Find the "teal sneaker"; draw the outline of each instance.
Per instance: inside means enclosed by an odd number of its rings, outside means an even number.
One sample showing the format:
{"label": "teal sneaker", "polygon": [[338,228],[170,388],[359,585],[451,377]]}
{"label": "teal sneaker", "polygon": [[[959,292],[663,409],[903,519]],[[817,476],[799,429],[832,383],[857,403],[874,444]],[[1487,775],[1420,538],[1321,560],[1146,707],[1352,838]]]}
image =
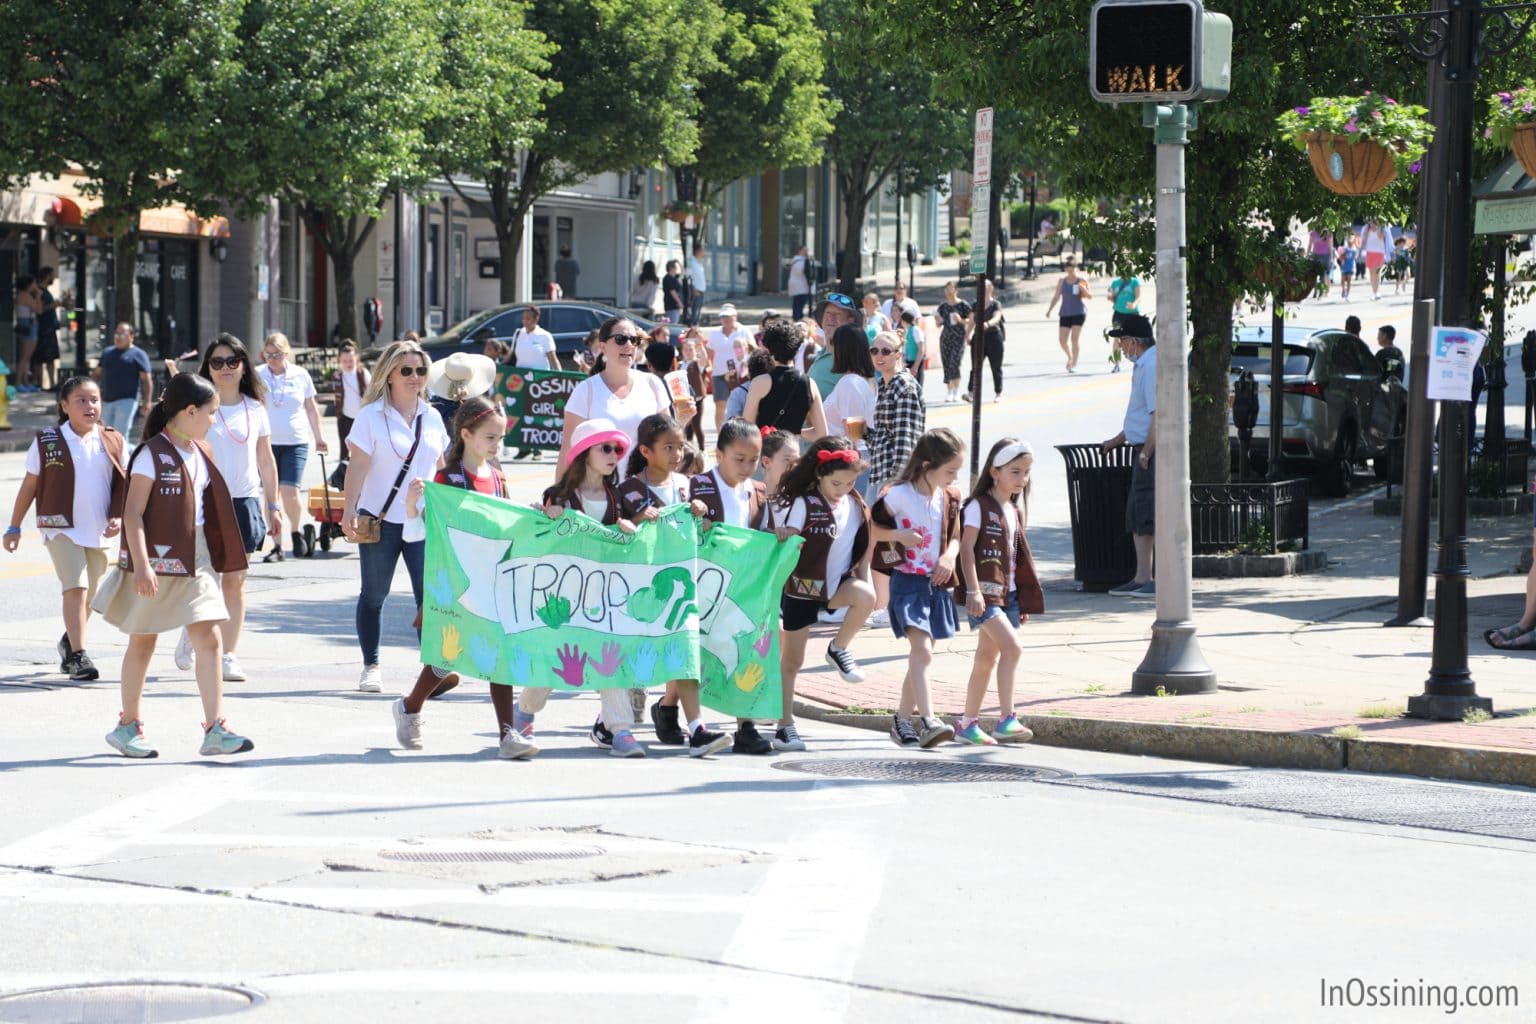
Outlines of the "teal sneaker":
{"label": "teal sneaker", "polygon": [[977,720],[973,719],[967,725],[956,732],[955,739],[958,742],[975,745],[997,745],[997,740],[983,730]]}
{"label": "teal sneaker", "polygon": [[1016,714],[1011,714],[999,722],[992,736],[998,743],[1020,743],[1027,742],[1033,738],[1033,734],[1031,730],[1020,722]]}
{"label": "teal sneaker", "polygon": [[141,721],[136,719],[132,721],[118,726],[105,737],[108,744],[125,756],[131,758],[146,759],[158,757],[158,751],[147,742],[143,735]]}
{"label": "teal sneaker", "polygon": [[255,748],[252,741],[227,730],[224,719],[221,719],[212,726],[205,728],[205,733],[199,753],[204,756],[224,755],[247,752]]}

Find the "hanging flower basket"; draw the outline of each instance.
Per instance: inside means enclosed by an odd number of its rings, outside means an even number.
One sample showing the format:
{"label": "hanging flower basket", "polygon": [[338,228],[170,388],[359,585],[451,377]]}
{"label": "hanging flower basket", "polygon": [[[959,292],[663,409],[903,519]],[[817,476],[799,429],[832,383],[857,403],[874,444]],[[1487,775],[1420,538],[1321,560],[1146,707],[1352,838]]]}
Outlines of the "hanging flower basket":
{"label": "hanging flower basket", "polygon": [[1320,97],[1281,115],[1276,121],[1281,133],[1307,155],[1318,182],[1335,193],[1354,196],[1374,194],[1389,185],[1402,171],[1415,172],[1433,134],[1423,106],[1403,105],[1384,95],[1369,92],[1357,97]]}
{"label": "hanging flower basket", "polygon": [[1529,82],[1512,90],[1498,92],[1489,98],[1488,117],[1483,131],[1481,144],[1488,149],[1512,151],[1527,174],[1536,178],[1536,85]]}
{"label": "hanging flower basket", "polygon": [[705,207],[696,203],[675,202],[667,204],[661,212],[670,221],[680,224],[684,223],[691,217],[696,223],[702,220],[705,212]]}
{"label": "hanging flower basket", "polygon": [[1264,286],[1265,290],[1283,303],[1289,304],[1303,301],[1312,295],[1317,286],[1319,274],[1317,266],[1303,255],[1298,254],[1296,259],[1282,262],[1262,261],[1256,264],[1252,273],[1253,279]]}

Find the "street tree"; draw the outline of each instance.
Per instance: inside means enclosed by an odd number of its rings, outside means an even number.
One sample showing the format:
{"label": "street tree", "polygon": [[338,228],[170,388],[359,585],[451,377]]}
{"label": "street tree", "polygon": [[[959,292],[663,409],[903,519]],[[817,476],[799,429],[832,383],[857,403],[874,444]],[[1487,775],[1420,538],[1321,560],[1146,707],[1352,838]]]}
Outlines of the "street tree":
{"label": "street tree", "polygon": [[838,268],[839,288],[853,293],[863,266],[862,235],[866,211],[901,165],[907,194],[940,185],[948,171],[965,164],[970,137],[966,112],[935,95],[935,80],[926,63],[902,59],[885,68],[877,63],[876,26],[888,16],[886,6],[863,0],[845,5],[823,4],[820,17],[827,35],[826,83],[837,110],[824,148],[835,169],[843,207],[844,234]]}
{"label": "street tree", "polygon": [[212,94],[231,72],[240,0],[51,0],[47,4],[0,0],[0,19],[9,27],[0,37],[0,176],[13,183],[32,174],[57,176],[72,168],[83,174],[80,191],[100,203],[87,224],[92,232],[112,238],[116,318],[133,321],[139,216],[144,211],[179,201],[207,214],[218,208],[214,194],[199,188],[192,172],[212,159],[224,130],[212,117]]}
{"label": "street tree", "polygon": [[369,242],[385,203],[392,194],[420,192],[431,172],[426,133],[443,97],[437,78],[441,51],[429,0],[247,0],[239,22],[240,66],[221,89],[222,124],[227,126],[220,163],[210,174],[209,184],[245,210],[256,209],[269,197],[300,204],[305,221],[332,263],[340,332],[357,338],[358,305],[354,266],[358,256]]}

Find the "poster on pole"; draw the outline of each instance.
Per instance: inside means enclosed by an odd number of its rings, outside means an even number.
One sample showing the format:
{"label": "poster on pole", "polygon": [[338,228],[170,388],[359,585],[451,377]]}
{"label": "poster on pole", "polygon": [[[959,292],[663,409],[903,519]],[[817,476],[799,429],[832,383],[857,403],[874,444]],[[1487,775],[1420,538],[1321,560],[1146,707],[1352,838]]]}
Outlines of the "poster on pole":
{"label": "poster on pole", "polygon": [[1468,402],[1472,397],[1474,369],[1488,338],[1486,333],[1476,329],[1450,326],[1437,326],[1431,335],[1429,371],[1427,382],[1427,397],[1431,400]]}
{"label": "poster on pole", "polygon": [[976,114],[975,122],[971,212],[971,236],[970,269],[973,274],[985,274],[992,227],[990,223],[990,199],[994,108],[979,108]]}
{"label": "poster on pole", "polygon": [[500,367],[495,392],[502,402],[507,419],[507,429],[504,439],[505,447],[559,451],[561,444],[564,409],[570,395],[586,375],[577,372]]}

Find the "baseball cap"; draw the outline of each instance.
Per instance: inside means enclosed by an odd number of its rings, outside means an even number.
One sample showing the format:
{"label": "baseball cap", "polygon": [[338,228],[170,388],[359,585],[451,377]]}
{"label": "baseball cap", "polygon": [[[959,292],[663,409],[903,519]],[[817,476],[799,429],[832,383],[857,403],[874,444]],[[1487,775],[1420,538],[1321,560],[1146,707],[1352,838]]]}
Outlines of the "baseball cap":
{"label": "baseball cap", "polygon": [[1154,332],[1151,324],[1144,316],[1137,314],[1126,314],[1121,317],[1121,325],[1108,331],[1109,337],[1126,337],[1150,339],[1154,338]]}
{"label": "baseball cap", "polygon": [[737,316],[737,309],[732,303],[725,303],[719,308],[718,315],[722,317],[729,316],[733,317]]}

